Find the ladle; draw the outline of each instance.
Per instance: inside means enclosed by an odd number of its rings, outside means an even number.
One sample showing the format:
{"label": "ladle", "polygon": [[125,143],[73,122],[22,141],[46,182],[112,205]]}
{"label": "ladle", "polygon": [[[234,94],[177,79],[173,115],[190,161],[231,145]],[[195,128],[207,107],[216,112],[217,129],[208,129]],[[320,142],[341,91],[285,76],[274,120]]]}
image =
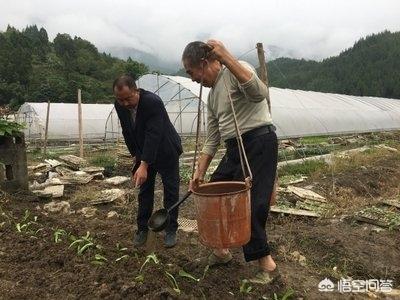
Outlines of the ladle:
{"label": "ladle", "polygon": [[164,230],[168,225],[170,220],[170,212],[185,201],[192,193],[193,192],[189,191],[184,195],[184,197],[178,201],[168,209],[162,209],[158,210],[154,213],[153,213],[148,222],[148,226],[152,231],[157,232]]}

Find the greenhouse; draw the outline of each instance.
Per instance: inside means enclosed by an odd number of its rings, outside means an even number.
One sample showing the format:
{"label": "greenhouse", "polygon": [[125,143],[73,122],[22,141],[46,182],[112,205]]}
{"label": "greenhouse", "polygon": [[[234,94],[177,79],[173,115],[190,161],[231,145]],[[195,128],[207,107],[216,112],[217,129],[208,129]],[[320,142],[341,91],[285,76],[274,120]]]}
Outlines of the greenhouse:
{"label": "greenhouse", "polygon": [[[396,130],[400,129],[400,100],[375,97],[365,97],[275,88],[269,88],[272,108],[272,115],[279,139],[318,135],[334,135],[369,132]],[[185,77],[147,74],[139,78],[137,83],[139,87],[155,93],[162,99],[171,121],[180,135],[193,135],[196,131],[198,104],[200,85]],[[114,140],[121,137],[121,130],[116,112],[112,104],[82,104],[83,136],[85,140]],[[50,107],[49,130],[49,139],[66,140],[78,140],[78,104],[52,103]],[[24,103],[18,112],[16,119],[26,124],[25,134],[28,139],[43,139],[46,120],[47,103]],[[206,105],[209,89],[203,87],[201,107],[202,133],[206,128],[206,121],[207,116]]]}
{"label": "greenhouse", "polygon": [[[51,103],[49,113],[48,140],[61,140],[66,141],[75,140],[79,139],[78,104],[68,103]],[[119,123],[117,118],[109,117],[114,107],[114,104],[82,104],[82,132],[84,140],[104,140],[105,136],[105,123],[116,132],[115,137],[119,136]],[[28,102],[23,104],[17,112],[16,119],[19,123],[24,123],[26,127],[24,131],[26,139],[44,139],[46,122],[47,108],[47,103],[34,103]],[[111,134],[110,138],[114,138]]]}
{"label": "greenhouse", "polygon": [[[272,116],[277,129],[278,138],[284,138],[319,135],[335,135],[355,133],[396,130],[400,129],[400,100],[375,97],[365,97],[306,91],[275,88],[269,88],[272,108]],[[182,135],[195,134],[196,128],[198,98],[200,85],[185,77],[148,74],[138,79],[138,86],[158,94],[163,101],[171,120],[178,132]],[[203,88],[202,97],[202,130],[204,132],[206,115],[206,104],[209,88]],[[108,131],[116,116],[115,111],[110,116],[110,123],[107,127]]]}

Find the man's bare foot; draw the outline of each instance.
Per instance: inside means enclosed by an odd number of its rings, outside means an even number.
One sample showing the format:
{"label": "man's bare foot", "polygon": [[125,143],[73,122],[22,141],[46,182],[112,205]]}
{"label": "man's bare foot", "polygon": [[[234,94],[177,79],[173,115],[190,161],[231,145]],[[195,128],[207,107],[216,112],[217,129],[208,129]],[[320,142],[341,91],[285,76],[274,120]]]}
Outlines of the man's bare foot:
{"label": "man's bare foot", "polygon": [[270,272],[274,271],[276,268],[276,264],[273,259],[271,255],[267,255],[267,256],[260,258],[258,261],[260,267],[263,271]]}
{"label": "man's bare foot", "polygon": [[221,258],[225,257],[230,254],[230,253],[229,249],[214,249],[213,251],[214,255],[218,256],[216,257],[221,257]]}

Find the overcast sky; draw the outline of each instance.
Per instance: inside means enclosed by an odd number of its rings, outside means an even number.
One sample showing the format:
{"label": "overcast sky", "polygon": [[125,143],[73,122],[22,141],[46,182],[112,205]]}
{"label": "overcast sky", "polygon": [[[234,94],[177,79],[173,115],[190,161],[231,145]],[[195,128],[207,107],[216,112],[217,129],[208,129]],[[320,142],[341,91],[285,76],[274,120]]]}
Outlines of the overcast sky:
{"label": "overcast sky", "polygon": [[100,49],[106,49],[112,47],[131,47],[154,54],[164,59],[178,61],[185,45],[192,40],[221,39],[234,53],[243,53],[254,47],[256,42],[263,42],[265,46],[276,46],[298,58],[319,59],[338,54],[346,48],[351,47],[356,40],[369,34],[385,30],[400,31],[400,0],[272,0],[246,1],[206,0],[195,1],[175,0],[123,0],[115,1],[98,0],[94,1],[76,0],[0,0],[0,31],[4,31],[8,24],[21,29],[30,24],[35,24],[46,29],[51,40],[59,33],[68,33],[72,36],[79,36],[92,42]]}

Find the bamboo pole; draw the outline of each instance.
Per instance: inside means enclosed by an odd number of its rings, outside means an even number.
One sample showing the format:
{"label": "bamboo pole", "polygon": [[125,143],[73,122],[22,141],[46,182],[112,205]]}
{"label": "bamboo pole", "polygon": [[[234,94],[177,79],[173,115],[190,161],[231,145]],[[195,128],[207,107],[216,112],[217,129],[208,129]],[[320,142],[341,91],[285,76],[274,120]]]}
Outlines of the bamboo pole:
{"label": "bamboo pole", "polygon": [[81,89],[78,89],[78,114],[79,132],[79,143],[80,153],[80,157],[83,158],[83,142],[82,125],[82,118],[81,95]]}
{"label": "bamboo pole", "polygon": [[[259,62],[259,75],[261,80],[266,84],[267,88],[268,96],[269,94],[269,87],[267,69],[265,57],[265,54],[262,43],[257,43],[256,48],[257,46],[257,50]],[[271,113],[271,105],[269,97],[267,97],[267,101],[270,113]]]}
{"label": "bamboo pole", "polygon": [[45,134],[44,146],[43,153],[44,157],[46,157],[47,152],[47,148],[48,132],[49,119],[50,105],[50,100],[48,100],[47,109],[46,117]]}

